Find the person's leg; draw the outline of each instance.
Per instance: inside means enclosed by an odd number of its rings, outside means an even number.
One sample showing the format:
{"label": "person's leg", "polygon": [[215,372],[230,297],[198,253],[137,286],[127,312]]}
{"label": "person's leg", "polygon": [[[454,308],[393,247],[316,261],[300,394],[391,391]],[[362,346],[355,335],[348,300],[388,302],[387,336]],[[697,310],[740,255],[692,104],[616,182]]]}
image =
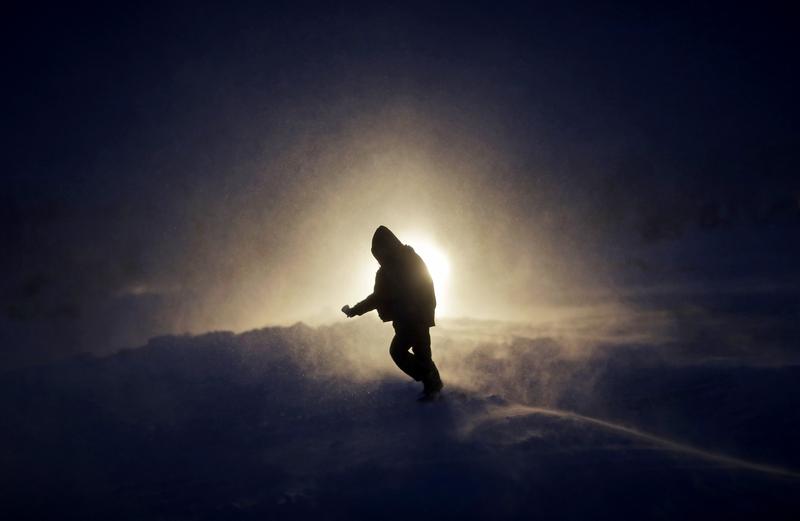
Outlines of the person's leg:
{"label": "person's leg", "polygon": [[417,381],[421,380],[425,374],[419,364],[416,357],[408,351],[412,344],[413,338],[408,329],[395,326],[395,335],[390,345],[390,354],[393,360],[400,369],[412,378]]}
{"label": "person's leg", "polygon": [[411,339],[411,343],[415,358],[415,361],[420,369],[422,380],[425,385],[425,393],[432,393],[440,391],[443,385],[442,384],[438,370],[432,358],[430,335],[428,327],[419,327],[412,330]]}
{"label": "person's leg", "polygon": [[432,359],[430,335],[428,327],[415,327],[409,329],[409,342],[418,365],[422,371],[426,374],[435,369],[435,365]]}

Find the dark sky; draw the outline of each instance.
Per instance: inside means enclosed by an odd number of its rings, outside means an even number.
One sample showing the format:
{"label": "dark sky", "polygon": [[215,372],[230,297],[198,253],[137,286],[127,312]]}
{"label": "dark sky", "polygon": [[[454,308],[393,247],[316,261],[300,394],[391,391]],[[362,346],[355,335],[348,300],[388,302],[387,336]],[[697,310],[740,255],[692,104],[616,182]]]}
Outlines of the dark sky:
{"label": "dark sky", "polygon": [[[107,352],[168,332],[238,329],[297,320],[324,321],[370,286],[368,240],[377,224],[424,233],[447,251],[453,267],[452,313],[457,315],[524,320],[532,310],[613,299],[652,303],[699,294],[796,295],[799,283],[800,199],[796,17],[788,10],[760,3],[738,8],[728,3],[663,7],[486,4],[350,6],[263,2],[212,5],[188,4],[11,6],[3,17],[5,164],[2,179],[2,366],[23,365],[82,351]],[[791,296],[787,319],[798,319],[796,296]]]}

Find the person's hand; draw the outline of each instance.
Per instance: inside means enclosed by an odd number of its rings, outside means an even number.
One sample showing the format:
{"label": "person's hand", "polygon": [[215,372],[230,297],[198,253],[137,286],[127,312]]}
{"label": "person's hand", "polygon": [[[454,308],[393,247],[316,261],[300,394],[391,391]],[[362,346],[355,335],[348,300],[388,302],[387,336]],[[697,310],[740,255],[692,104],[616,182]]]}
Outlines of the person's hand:
{"label": "person's hand", "polygon": [[351,318],[356,315],[352,312],[352,307],[351,309],[350,305],[346,305],[341,308],[341,311],[349,318]]}

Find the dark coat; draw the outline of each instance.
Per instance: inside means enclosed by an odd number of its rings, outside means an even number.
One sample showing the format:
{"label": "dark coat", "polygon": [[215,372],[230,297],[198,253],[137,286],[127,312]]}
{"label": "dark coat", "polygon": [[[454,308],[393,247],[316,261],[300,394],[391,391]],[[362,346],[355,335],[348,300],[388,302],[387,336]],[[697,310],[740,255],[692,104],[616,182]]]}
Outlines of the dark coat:
{"label": "dark coat", "polygon": [[373,235],[372,244],[372,253],[381,265],[376,274],[374,292],[352,308],[353,314],[360,315],[377,308],[379,316],[384,322],[391,321],[402,324],[417,325],[430,327],[435,325],[435,315],[436,299],[432,279],[424,262],[411,246],[403,245],[395,235],[386,227],[380,226]]}

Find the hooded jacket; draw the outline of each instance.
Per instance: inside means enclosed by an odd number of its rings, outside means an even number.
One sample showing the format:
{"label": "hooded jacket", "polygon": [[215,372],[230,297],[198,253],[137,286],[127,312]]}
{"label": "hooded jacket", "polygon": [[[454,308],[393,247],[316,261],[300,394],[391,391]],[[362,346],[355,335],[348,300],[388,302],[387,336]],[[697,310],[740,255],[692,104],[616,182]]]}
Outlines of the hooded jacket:
{"label": "hooded jacket", "polygon": [[352,308],[354,314],[361,315],[375,309],[383,322],[392,321],[403,324],[412,324],[430,327],[435,326],[435,315],[436,299],[432,280],[426,265],[412,247],[405,245],[385,226],[379,226],[372,237],[372,254],[378,260],[380,267],[376,274],[373,293]]}

